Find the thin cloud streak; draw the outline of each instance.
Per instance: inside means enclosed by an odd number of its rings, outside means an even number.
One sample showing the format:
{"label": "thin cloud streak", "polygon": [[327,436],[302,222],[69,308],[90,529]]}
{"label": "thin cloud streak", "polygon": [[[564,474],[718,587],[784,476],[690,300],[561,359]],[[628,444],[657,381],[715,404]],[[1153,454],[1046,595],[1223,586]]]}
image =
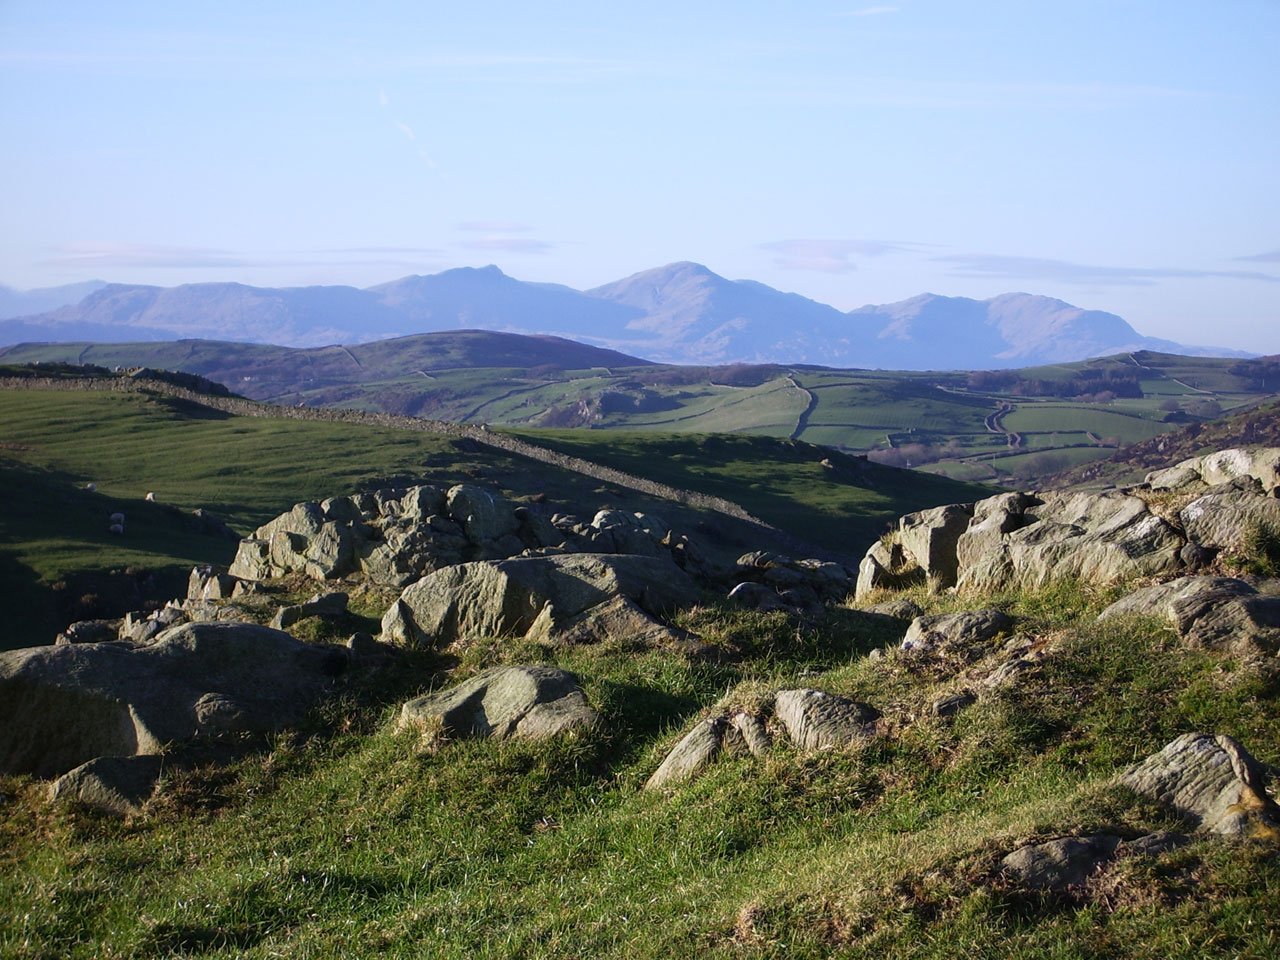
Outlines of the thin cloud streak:
{"label": "thin cloud streak", "polygon": [[547,253],[555,246],[549,242],[528,238],[500,237],[487,237],[474,240],[459,242],[459,246],[470,249],[485,250],[495,250],[512,253],[533,254]]}
{"label": "thin cloud streak", "polygon": [[499,220],[461,221],[454,226],[457,231],[478,232],[493,234],[505,233],[528,232],[534,228],[530,225],[514,221]]}
{"label": "thin cloud streak", "polygon": [[857,271],[854,257],[878,257],[891,252],[912,250],[916,245],[869,240],[819,239],[807,238],[776,241],[760,244],[760,248],[775,253],[773,264],[781,269],[814,271],[832,273],[845,273]]}
{"label": "thin cloud streak", "polygon": [[1234,258],[1237,262],[1252,262],[1275,263],[1280,263],[1280,250],[1253,255]]}
{"label": "thin cloud streak", "polygon": [[1280,277],[1253,271],[1221,271],[1174,268],[1137,268],[1088,265],[1059,260],[1014,256],[979,254],[960,254],[930,258],[935,262],[955,264],[952,275],[969,278],[984,278],[1048,280],[1083,285],[1132,286],[1154,286],[1160,280],[1212,278],[1280,282]]}

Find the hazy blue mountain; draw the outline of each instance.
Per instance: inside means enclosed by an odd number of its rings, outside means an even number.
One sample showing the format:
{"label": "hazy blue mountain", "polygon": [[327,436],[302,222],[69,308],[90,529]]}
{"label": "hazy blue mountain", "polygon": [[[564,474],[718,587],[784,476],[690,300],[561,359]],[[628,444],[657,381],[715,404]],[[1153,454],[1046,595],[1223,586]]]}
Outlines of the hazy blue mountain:
{"label": "hazy blue mountain", "polygon": [[903,369],[924,369],[941,367],[984,369],[1038,365],[1139,350],[1203,356],[1250,356],[1247,352],[1218,348],[1189,346],[1138,334],[1122,317],[1102,311],[1085,310],[1053,298],[1023,293],[1009,293],[985,300],[925,294],[893,304],[866,306],[849,312],[851,318],[875,330],[875,366]]}
{"label": "hazy blue mountain", "polygon": [[79,283],[21,291],[4,285],[0,285],[0,319],[32,315],[54,310],[60,307],[77,303],[89,294],[105,286],[106,282],[95,280]]}
{"label": "hazy blue mountain", "polygon": [[[349,287],[260,288],[237,283],[199,283],[168,288],[152,286],[108,284],[74,305],[20,320],[22,329],[46,334],[29,340],[105,339],[91,330],[116,329],[110,341],[197,338],[270,342],[299,346],[358,341],[395,334],[396,313],[382,305],[375,294]],[[16,322],[0,322],[0,336],[6,342],[14,342],[10,330]]]}
{"label": "hazy blue mountain", "polygon": [[559,284],[521,282],[494,267],[454,269],[430,276],[411,276],[363,290],[342,286],[273,289],[230,283],[191,284],[172,288],[110,284],[90,293],[78,302],[36,315],[0,321],[0,342],[89,340],[107,342],[193,338],[246,341],[299,347],[360,343],[427,332],[474,329],[566,337],[661,362],[707,364],[778,362],[897,369],[989,369],[1065,361],[1140,349],[1196,355],[1247,356],[1243,351],[1187,346],[1138,334],[1118,315],[1082,309],[1049,297],[1014,292],[985,300],[924,294],[898,303],[867,306],[848,312],[749,280],[730,281],[697,264],[680,261],[583,292]]}
{"label": "hazy blue mountain", "polygon": [[767,362],[830,363],[832,348],[841,349],[845,357],[856,345],[832,342],[849,323],[843,314],[833,307],[749,280],[730,281],[695,263],[680,262],[652,269],[588,291],[591,296],[633,308],[640,313],[609,344],[664,362],[684,363]]}
{"label": "hazy blue mountain", "polygon": [[492,265],[482,268],[456,268],[434,275],[405,277],[367,290],[417,332],[463,329],[482,329],[596,339],[645,315],[643,311],[629,306],[603,301],[561,284],[521,282],[504,274],[498,267]]}

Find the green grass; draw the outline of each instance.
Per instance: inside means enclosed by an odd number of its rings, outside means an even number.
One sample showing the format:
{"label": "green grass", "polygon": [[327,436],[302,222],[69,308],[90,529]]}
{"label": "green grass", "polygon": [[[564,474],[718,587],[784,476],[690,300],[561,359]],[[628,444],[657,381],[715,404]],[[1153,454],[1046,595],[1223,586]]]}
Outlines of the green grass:
{"label": "green grass", "polygon": [[[246,745],[229,766],[175,764],[150,814],[121,824],[77,808],[49,808],[31,781],[6,777],[0,816],[0,953],[7,957],[584,957],[1184,957],[1273,955],[1280,869],[1273,847],[1206,841],[1152,861],[1122,861],[1102,885],[1075,899],[1024,892],[999,876],[998,859],[1019,843],[1075,831],[1109,830],[1127,835],[1180,826],[1155,806],[1107,786],[1116,771],[1189,729],[1236,735],[1264,762],[1280,761],[1280,692],[1274,664],[1249,664],[1179,646],[1151,621],[1091,622],[1104,597],[1061,584],[1045,593],[923,600],[937,609],[994,601],[1020,618],[1019,629],[1056,640],[1042,673],[1020,686],[991,694],[950,723],[926,716],[929,701],[956,686],[957,663],[863,656],[877,642],[840,610],[809,631],[782,618],[704,608],[684,621],[739,654],[720,665],[612,648],[536,649],[501,639],[469,649],[459,672],[531,658],[573,669],[606,720],[602,732],[540,744],[458,742],[427,752],[413,733],[394,731],[395,705],[419,686],[441,682],[440,663],[426,654],[377,679],[359,681],[294,733]],[[864,699],[885,711],[888,733],[868,743],[806,756],[780,743],[763,758],[722,761],[698,780],[669,792],[645,793],[638,788],[693,720],[722,699],[739,702],[796,681]]]}

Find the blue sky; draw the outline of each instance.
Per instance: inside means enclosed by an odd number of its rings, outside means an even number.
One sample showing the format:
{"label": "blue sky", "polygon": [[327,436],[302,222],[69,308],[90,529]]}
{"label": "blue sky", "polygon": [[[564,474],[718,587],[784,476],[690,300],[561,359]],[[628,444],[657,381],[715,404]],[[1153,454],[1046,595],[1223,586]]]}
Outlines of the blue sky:
{"label": "blue sky", "polygon": [[494,262],[512,276],[587,288],[674,260],[695,260],[730,278],[748,277],[847,309],[929,293],[983,297],[1019,289],[1121,314],[1144,334],[1280,353],[1280,4],[1279,0],[1003,2],[936,0],[808,2],[798,12],[774,3],[323,3],[0,2],[0,282],[23,289],[93,278],[163,284],[226,279],[265,285],[381,282],[405,275]]}

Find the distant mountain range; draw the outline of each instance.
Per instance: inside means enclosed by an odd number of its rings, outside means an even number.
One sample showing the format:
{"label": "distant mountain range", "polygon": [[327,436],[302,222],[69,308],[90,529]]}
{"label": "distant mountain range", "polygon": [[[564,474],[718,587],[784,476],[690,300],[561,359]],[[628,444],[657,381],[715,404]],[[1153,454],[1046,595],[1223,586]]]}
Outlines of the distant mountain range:
{"label": "distant mountain range", "polygon": [[1138,334],[1122,317],[1027,293],[1008,293],[985,301],[925,294],[895,304],[867,306],[848,312],[749,280],[730,281],[695,263],[681,262],[649,270],[591,290],[513,280],[496,267],[454,269],[428,276],[411,276],[365,289],[343,286],[262,288],[233,283],[189,284],[171,288],[98,283],[20,293],[0,286],[0,345],[31,341],[87,341],[112,342],[200,338],[300,346],[362,343],[425,332],[472,329],[558,336],[670,364],[797,363],[888,369],[988,369],[1036,365],[1139,350],[1198,356],[1252,356],[1244,351],[1186,345]]}

